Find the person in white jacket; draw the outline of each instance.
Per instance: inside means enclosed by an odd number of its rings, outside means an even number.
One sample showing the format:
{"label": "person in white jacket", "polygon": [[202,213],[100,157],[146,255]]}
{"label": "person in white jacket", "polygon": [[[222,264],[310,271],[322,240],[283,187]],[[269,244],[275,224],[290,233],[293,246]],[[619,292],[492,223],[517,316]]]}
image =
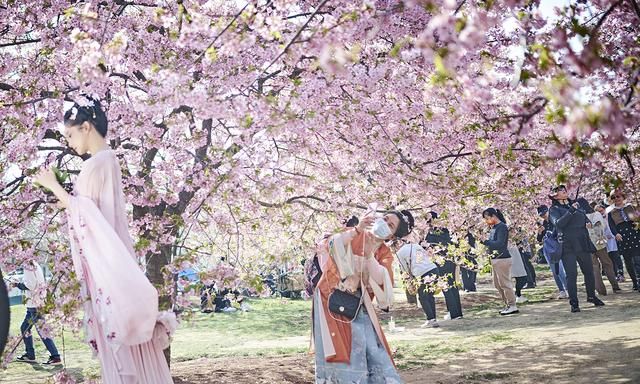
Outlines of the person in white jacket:
{"label": "person in white jacket", "polygon": [[21,331],[26,350],[26,353],[16,359],[19,361],[31,363],[36,363],[35,352],[31,330],[35,326],[42,341],[49,352],[50,356],[48,360],[42,364],[51,365],[57,365],[61,364],[60,356],[52,338],[44,337],[40,332],[40,328],[43,324],[44,320],[42,316],[38,313],[38,306],[42,300],[42,295],[46,283],[42,269],[36,261],[28,262],[24,267],[24,273],[23,282],[15,285],[25,292],[25,302],[27,309],[26,315],[21,327]]}
{"label": "person in white jacket", "polygon": [[[522,256],[515,241],[509,241],[507,247],[508,250],[511,256],[512,263],[511,268],[511,277],[515,279],[515,287],[516,303],[520,304],[529,301],[522,293],[522,289],[527,283],[527,273]],[[515,235],[515,230],[509,227],[509,236]]]}

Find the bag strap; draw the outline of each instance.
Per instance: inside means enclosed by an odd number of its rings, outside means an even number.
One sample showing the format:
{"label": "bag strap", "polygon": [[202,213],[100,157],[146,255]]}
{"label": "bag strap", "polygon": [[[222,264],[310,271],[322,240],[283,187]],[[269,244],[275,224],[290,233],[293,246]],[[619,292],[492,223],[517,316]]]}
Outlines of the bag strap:
{"label": "bag strap", "polygon": [[[347,324],[351,324],[356,319],[357,315],[362,307],[364,294],[367,294],[366,290],[362,289],[363,285],[363,270],[364,262],[365,261],[361,260],[360,265],[360,285],[362,294],[359,301],[358,306],[356,310],[356,316],[352,319],[347,321],[336,318],[330,309],[328,312],[332,319],[338,322]],[[350,258],[354,257],[351,247],[351,241],[349,241],[347,249],[347,253]],[[366,242],[366,235],[367,234],[363,233],[363,254]],[[329,299],[333,293],[333,292],[329,295]]]}

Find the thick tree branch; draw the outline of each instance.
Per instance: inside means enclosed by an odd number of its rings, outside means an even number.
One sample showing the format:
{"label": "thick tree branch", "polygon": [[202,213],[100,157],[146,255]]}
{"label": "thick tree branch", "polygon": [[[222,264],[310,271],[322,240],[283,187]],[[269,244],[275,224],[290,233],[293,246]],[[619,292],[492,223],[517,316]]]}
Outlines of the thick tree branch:
{"label": "thick tree branch", "polygon": [[41,41],[40,37],[35,39],[21,40],[16,40],[10,43],[4,43],[0,44],[0,48],[3,48],[16,46],[40,42]]}
{"label": "thick tree branch", "polygon": [[630,1],[635,12],[638,17],[639,19],[640,17],[640,7],[637,1],[635,0],[630,0]]}

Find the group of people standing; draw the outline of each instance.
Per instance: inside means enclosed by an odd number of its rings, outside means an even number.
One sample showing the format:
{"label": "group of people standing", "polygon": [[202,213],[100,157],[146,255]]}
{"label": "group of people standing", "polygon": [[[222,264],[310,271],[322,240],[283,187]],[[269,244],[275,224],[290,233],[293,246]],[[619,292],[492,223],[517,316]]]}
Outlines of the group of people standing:
{"label": "group of people standing", "polygon": [[[393,211],[381,218],[366,217],[353,228],[346,228],[340,233],[325,237],[318,245],[319,285],[313,294],[313,333],[315,341],[317,383],[353,382],[364,383],[400,383],[382,328],[371,303],[374,297],[383,311],[389,310],[389,279],[393,280],[394,252],[407,285],[415,285],[418,297],[427,319],[422,327],[438,327],[434,295],[438,290],[436,281],[446,281],[449,288],[443,290],[449,318],[458,319],[463,317],[458,286],[454,280],[456,264],[460,263],[449,256],[446,248],[452,241],[449,231],[437,223],[438,214],[432,211],[427,217],[428,232],[418,241],[408,240],[415,224],[409,211]],[[542,205],[537,208],[537,215],[540,219],[537,240],[542,244],[552,235],[561,249],[557,252],[543,251],[559,290],[559,298],[569,298],[571,313],[580,312],[577,288],[578,265],[583,273],[588,302],[597,307],[605,305],[596,294],[607,295],[602,276],[604,272],[614,292],[619,292],[620,271],[622,264],[618,252],[622,255],[634,289],[638,289],[637,274],[640,270],[640,232],[636,226],[639,219],[637,208],[625,203],[624,194],[618,189],[611,194],[611,206],[601,202],[588,203],[585,199],[570,200],[564,184],[550,189],[550,206]],[[489,228],[488,238],[479,241],[470,232],[465,236],[469,246],[474,247],[480,241],[488,249],[491,260],[493,283],[504,303],[501,315],[519,314],[518,304],[526,301],[521,289],[536,287],[535,271],[531,262],[532,250],[524,235],[509,227],[501,210],[489,208],[482,212],[482,217]],[[464,290],[474,291],[477,261],[470,253],[461,271]],[[339,312],[350,306],[340,291],[354,294],[355,315],[345,317]]]}
{"label": "group of people standing", "polygon": [[574,201],[569,198],[566,186],[560,185],[550,190],[551,206],[542,205],[537,208],[537,212],[542,221],[538,223],[537,239],[542,245],[548,237],[555,236],[561,245],[561,255],[555,259],[549,254],[544,252],[544,245],[541,249],[550,267],[559,292],[559,298],[569,298],[572,313],[580,311],[577,295],[577,264],[584,275],[585,287],[587,294],[587,301],[597,306],[604,306],[603,302],[596,296],[596,292],[602,296],[607,295],[607,290],[603,280],[603,274],[606,276],[614,293],[621,292],[619,282],[624,281],[621,253],[624,258],[628,274],[633,284],[633,290],[638,290],[637,273],[640,269],[640,233],[637,228],[638,216],[638,209],[625,201],[625,193],[619,189],[613,190],[609,196],[610,205],[603,201],[588,202],[585,198],[578,198]]}

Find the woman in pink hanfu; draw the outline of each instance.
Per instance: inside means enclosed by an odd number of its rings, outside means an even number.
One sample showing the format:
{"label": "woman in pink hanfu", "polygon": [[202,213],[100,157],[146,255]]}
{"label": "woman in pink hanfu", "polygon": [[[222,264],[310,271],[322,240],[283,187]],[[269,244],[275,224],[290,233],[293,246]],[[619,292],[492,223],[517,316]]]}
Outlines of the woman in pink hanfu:
{"label": "woman in pink hanfu", "polygon": [[84,303],[86,339],[101,363],[102,378],[103,384],[156,384],[173,383],[163,351],[169,344],[169,338],[176,325],[175,315],[166,312],[158,313],[158,294],[141,269],[137,262],[128,228],[119,162],[105,139],[107,131],[107,118],[98,101],[88,100],[86,105],[75,104],[73,108],[65,113],[65,133],[69,146],[81,155],[88,153],[92,156],[86,161],[77,179],[73,194],[68,194],[58,183],[52,170],[41,170],[36,180],[55,194],[61,207],[67,208],[72,255],[76,276],[81,282]]}

